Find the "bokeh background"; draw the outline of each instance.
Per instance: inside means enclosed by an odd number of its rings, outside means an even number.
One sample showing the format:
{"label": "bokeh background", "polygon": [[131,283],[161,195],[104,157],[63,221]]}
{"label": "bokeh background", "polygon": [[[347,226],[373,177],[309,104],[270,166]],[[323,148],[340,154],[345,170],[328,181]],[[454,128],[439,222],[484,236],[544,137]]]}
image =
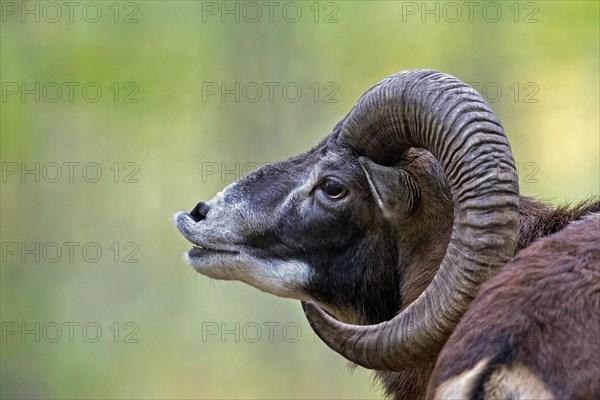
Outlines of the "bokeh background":
{"label": "bokeh background", "polygon": [[397,1],[281,2],[119,1],[75,2],[2,1],[0,52],[2,91],[0,122],[2,174],[1,199],[1,318],[2,324],[0,394],[3,399],[380,398],[367,370],[349,371],[344,360],[313,337],[297,302],[270,296],[239,283],[213,282],[194,273],[181,259],[189,246],[170,221],[173,212],[190,208],[263,163],[283,159],[306,150],[323,138],[366,89],[386,76],[404,69],[433,68],[459,76],[485,95],[504,123],[518,161],[522,192],[557,204],[599,193],[599,3],[595,1],[484,2],[405,2]]}

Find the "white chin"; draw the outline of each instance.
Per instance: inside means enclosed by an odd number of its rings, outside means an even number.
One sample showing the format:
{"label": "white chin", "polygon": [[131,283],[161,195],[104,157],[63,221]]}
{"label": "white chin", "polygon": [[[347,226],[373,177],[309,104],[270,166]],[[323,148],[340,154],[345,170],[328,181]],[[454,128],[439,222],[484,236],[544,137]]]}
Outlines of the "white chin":
{"label": "white chin", "polygon": [[186,252],[185,257],[186,261],[199,273],[211,278],[221,280],[236,280],[241,281],[262,291],[281,297],[303,300],[312,300],[303,289],[307,285],[311,271],[310,267],[306,263],[299,261],[263,261],[251,256],[240,254],[219,253],[200,255],[195,252]]}

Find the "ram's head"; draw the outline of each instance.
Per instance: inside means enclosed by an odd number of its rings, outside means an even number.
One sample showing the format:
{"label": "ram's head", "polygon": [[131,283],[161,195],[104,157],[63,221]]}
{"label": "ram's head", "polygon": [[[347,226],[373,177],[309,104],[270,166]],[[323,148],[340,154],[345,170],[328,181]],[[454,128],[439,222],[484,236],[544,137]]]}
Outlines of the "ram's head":
{"label": "ram's head", "polygon": [[[305,309],[313,327],[331,347],[353,361],[370,368],[395,370],[432,359],[448,336],[482,283],[514,254],[518,211],[518,188],[513,159],[501,126],[485,101],[475,91],[453,77],[433,71],[405,71],[389,77],[369,90],[349,113],[320,144],[305,154],[263,167],[231,185],[206,203],[201,202],[189,213],[178,213],[175,222],[185,237],[195,245],[186,256],[197,271],[215,279],[240,280],[266,292],[310,302]],[[342,321],[369,325],[347,325],[327,316],[314,302]]]}

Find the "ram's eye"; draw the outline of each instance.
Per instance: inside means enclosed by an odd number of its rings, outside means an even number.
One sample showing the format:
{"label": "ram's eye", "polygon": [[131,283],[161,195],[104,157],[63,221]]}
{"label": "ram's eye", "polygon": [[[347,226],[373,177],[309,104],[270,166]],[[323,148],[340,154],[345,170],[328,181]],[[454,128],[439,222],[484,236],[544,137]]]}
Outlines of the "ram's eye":
{"label": "ram's eye", "polygon": [[322,182],[320,186],[322,190],[329,198],[334,199],[339,199],[344,197],[348,193],[348,189],[341,184],[334,180],[327,179]]}

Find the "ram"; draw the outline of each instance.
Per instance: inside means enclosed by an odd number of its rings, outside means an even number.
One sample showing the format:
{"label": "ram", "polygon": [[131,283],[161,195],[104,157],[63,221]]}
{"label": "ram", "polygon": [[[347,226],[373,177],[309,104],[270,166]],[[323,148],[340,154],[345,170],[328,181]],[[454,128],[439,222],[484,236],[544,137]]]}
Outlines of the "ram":
{"label": "ram", "polygon": [[519,196],[517,175],[511,149],[498,119],[479,94],[456,78],[431,70],[404,71],[385,79],[365,93],[351,111],[320,144],[304,154],[263,167],[231,185],[208,202],[201,202],[189,213],[177,213],[176,226],[194,246],[186,255],[194,269],[211,278],[243,281],[265,292],[303,301],[305,313],[314,330],[331,348],[356,364],[375,370],[387,395],[400,399],[439,398],[597,398],[600,394],[600,320],[600,200],[594,199],[573,207],[552,208],[533,199]]}

